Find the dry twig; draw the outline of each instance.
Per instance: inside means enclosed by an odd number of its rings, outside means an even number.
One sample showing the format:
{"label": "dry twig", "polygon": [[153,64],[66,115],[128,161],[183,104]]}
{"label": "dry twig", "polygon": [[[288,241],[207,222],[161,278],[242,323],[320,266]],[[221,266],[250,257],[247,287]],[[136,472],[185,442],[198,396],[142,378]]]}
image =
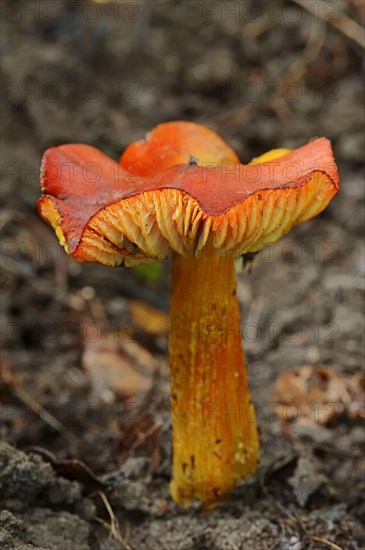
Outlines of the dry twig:
{"label": "dry twig", "polygon": [[5,379],[9,386],[12,393],[33,412],[38,416],[46,423],[62,435],[68,442],[76,448],[78,444],[78,438],[71,432],[54,416],[49,412],[39,403],[35,400],[22,388],[10,381]]}
{"label": "dry twig", "polygon": [[[330,18],[326,10],[326,2],[320,2],[312,3],[305,0],[290,0],[294,3],[306,10],[313,15],[318,17],[325,23],[330,25],[338,30],[365,50],[365,29],[358,23],[342,12],[337,10],[336,14]],[[317,13],[315,10],[318,8]]]}
{"label": "dry twig", "polygon": [[325,545],[326,545],[334,550],[343,550],[341,547],[325,538],[314,536],[310,536],[311,540],[316,542],[320,542]]}
{"label": "dry twig", "polygon": [[277,93],[272,97],[260,99],[255,105],[250,103],[241,108],[235,108],[211,117],[215,122],[228,125],[232,131],[235,126],[240,128],[250,120],[255,117],[260,107],[264,105],[273,109],[281,120],[285,123],[290,115],[290,112],[284,100],[284,91],[289,82],[293,83],[298,81],[304,76],[307,71],[309,66],[315,61],[324,45],[326,37],[326,28],[324,24],[319,24],[313,20],[311,26],[306,45],[300,56],[291,63],[289,67],[279,75],[277,82]]}
{"label": "dry twig", "polygon": [[104,505],[108,512],[110,519],[110,524],[98,517],[94,517],[94,520],[101,524],[105,528],[109,531],[111,536],[121,544],[125,550],[133,550],[133,548],[129,545],[128,540],[125,539],[120,532],[120,528],[119,523],[106,496],[102,491],[98,491],[96,494],[100,497]]}
{"label": "dry twig", "polygon": [[146,432],[138,432],[137,437],[137,438],[131,446],[131,451],[135,450],[136,449],[144,442],[156,432],[164,425],[164,421],[162,419],[158,419]]}

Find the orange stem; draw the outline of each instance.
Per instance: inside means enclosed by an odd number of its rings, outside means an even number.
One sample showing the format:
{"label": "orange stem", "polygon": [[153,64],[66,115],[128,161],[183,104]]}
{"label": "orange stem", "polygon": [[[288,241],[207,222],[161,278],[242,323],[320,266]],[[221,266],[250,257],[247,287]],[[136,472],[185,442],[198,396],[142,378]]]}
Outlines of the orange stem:
{"label": "orange stem", "polygon": [[200,257],[175,255],[173,260],[171,310],[170,353],[172,415],[173,427],[173,478],[171,484],[171,493],[174,500],[181,505],[188,505],[193,499],[201,500],[208,508],[232,490],[238,480],[255,471],[259,455],[259,446],[254,409],[251,402],[241,341],[239,306],[237,296],[234,256],[220,256],[217,251],[207,250]]}

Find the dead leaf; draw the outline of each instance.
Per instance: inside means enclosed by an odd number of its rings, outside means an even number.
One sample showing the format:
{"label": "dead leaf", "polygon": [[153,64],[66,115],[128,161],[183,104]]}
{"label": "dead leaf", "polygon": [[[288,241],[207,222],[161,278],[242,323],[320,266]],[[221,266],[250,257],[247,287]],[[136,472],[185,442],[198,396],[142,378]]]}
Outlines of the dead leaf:
{"label": "dead leaf", "polygon": [[87,465],[83,461],[76,459],[57,460],[54,454],[46,449],[37,446],[33,446],[25,449],[26,452],[30,452],[41,456],[44,461],[50,463],[52,467],[57,473],[59,475],[65,478],[73,481],[77,481],[83,484],[87,490],[92,491],[99,490],[105,487],[105,485],[101,479],[97,477]]}
{"label": "dead leaf", "polygon": [[365,376],[361,373],[356,373],[349,377],[347,381],[347,388],[351,398],[347,408],[347,413],[351,419],[352,418],[361,420],[365,420]]}
{"label": "dead leaf", "polygon": [[22,383],[22,376],[12,368],[10,366],[5,359],[0,357],[0,384],[6,384],[12,386],[16,386]]}
{"label": "dead leaf", "polygon": [[283,372],[279,377],[274,389],[274,394],[278,400],[275,409],[276,414],[284,424],[295,423],[309,426],[318,425],[326,425],[335,418],[344,413],[357,418],[364,418],[364,390],[360,376],[350,376],[342,375],[325,365],[307,365]]}
{"label": "dead leaf", "polygon": [[293,490],[295,498],[299,505],[303,507],[305,506],[311,496],[319,490],[321,486],[328,482],[327,478],[317,470],[316,466],[312,460],[308,457],[302,456],[298,460],[294,473],[288,480]]}
{"label": "dead leaf", "polygon": [[151,389],[153,382],[153,377],[157,370],[157,364],[155,359],[148,351],[129,339],[125,342],[114,332],[106,332],[96,341],[85,341],[82,358],[83,366],[90,376],[95,391],[104,401],[112,402],[116,396],[121,399],[141,398]]}
{"label": "dead leaf", "polygon": [[150,465],[151,471],[155,471],[159,467],[161,460],[161,428],[165,425],[161,418],[157,419],[149,413],[141,412],[134,419],[133,423],[118,422],[119,436],[119,451],[121,463],[122,463],[139,448],[143,448],[145,453],[150,459]]}
{"label": "dead leaf", "polygon": [[139,328],[152,335],[159,336],[167,334],[169,329],[169,317],[165,312],[156,309],[141,301],[131,301],[130,310],[132,321],[137,324]]}

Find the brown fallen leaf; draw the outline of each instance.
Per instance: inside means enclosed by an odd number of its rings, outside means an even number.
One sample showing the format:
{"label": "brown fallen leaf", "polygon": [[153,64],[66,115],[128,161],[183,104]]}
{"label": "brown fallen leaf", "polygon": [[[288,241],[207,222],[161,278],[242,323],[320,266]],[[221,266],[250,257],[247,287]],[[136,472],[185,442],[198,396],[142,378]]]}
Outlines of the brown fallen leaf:
{"label": "brown fallen leaf", "polygon": [[342,413],[354,418],[364,418],[364,384],[359,375],[342,375],[325,365],[319,364],[317,365],[307,365],[283,372],[279,377],[274,388],[274,394],[278,401],[274,409],[276,414],[284,424],[295,423],[310,426],[319,424],[326,425]]}
{"label": "brown fallen leaf", "polygon": [[0,384],[8,385],[12,385],[16,386],[22,383],[22,377],[15,369],[11,368],[7,361],[2,357],[0,357]]}
{"label": "brown fallen leaf", "polygon": [[153,384],[153,377],[157,370],[157,363],[153,356],[146,350],[133,341],[118,338],[116,332],[106,332],[96,341],[84,341],[84,351],[82,357],[83,366],[91,378],[94,390],[101,399],[108,402],[114,401],[115,397],[120,399],[141,398],[150,390]]}
{"label": "brown fallen leaf", "polygon": [[161,430],[164,426],[164,422],[161,418],[157,418],[142,410],[134,419],[133,423],[118,422],[119,438],[119,450],[120,462],[122,463],[138,449],[143,447],[145,455],[149,456],[150,460],[150,465],[151,471],[155,471],[159,467],[161,460]]}
{"label": "brown fallen leaf", "polygon": [[350,418],[365,420],[365,376],[361,373],[357,373],[350,376],[347,381],[347,386],[351,399],[349,404],[347,408],[347,413]]}
{"label": "brown fallen leaf", "polygon": [[167,334],[169,329],[169,317],[165,312],[156,309],[143,302],[135,300],[130,303],[130,312],[132,321],[137,324],[139,328],[148,333],[155,336],[159,336]]}
{"label": "brown fallen leaf", "polygon": [[294,473],[288,480],[291,487],[293,489],[294,497],[298,504],[302,507],[306,505],[310,497],[316,493],[324,484],[328,483],[327,479],[323,474],[318,471],[316,463],[311,456],[299,456]]}
{"label": "brown fallen leaf", "polygon": [[33,453],[42,457],[44,461],[48,462],[59,475],[67,479],[82,483],[88,491],[102,490],[105,486],[103,481],[93,473],[91,469],[82,461],[77,459],[72,459],[58,460],[55,455],[48,450],[41,447],[32,446],[25,449],[25,452]]}

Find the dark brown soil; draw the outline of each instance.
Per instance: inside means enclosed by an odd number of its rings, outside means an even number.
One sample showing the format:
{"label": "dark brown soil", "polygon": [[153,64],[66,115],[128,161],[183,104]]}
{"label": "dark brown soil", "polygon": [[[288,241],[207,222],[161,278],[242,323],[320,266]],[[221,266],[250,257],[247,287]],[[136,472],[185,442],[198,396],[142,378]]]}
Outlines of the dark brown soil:
{"label": "dark brown soil", "polygon": [[[2,140],[2,341],[0,484],[0,546],[5,550],[51,549],[56,550],[118,549],[149,550],[297,550],[356,549],[364,547],[364,438],[361,373],[363,356],[364,192],[362,177],[364,133],[360,38],[365,6],[361,0],[308,2],[316,11],[314,17],[295,2],[195,2],[2,2],[3,93]],[[255,259],[251,271],[240,271],[238,286],[250,380],[261,433],[262,453],[258,475],[244,482],[211,513],[200,512],[198,505],[184,511],[175,506],[169,496],[171,441],[166,330],[137,322],[132,310],[137,300],[167,313],[169,305],[169,261],[158,271],[112,269],[97,265],[78,265],[68,259],[58,245],[52,230],[38,218],[36,204],[40,194],[38,178],[40,160],[44,149],[65,142],[91,143],[116,159],[127,144],[160,122],[175,119],[201,121],[219,132],[236,150],[243,162],[274,147],[296,147],[321,134],[331,139],[341,173],[342,189],[323,214],[293,231]],[[337,389],[325,402],[331,416],[325,421],[316,413],[329,381],[317,379],[319,400],[310,402],[307,416],[298,404],[297,422],[279,420],[278,395],[273,389],[280,374],[306,365],[331,367]],[[92,347],[102,334],[118,335],[130,372],[137,368],[143,389],[124,395],[96,383],[84,354],[101,359],[105,349]],[[351,382],[351,393],[338,390]],[[131,332],[139,347],[130,347]]]}

